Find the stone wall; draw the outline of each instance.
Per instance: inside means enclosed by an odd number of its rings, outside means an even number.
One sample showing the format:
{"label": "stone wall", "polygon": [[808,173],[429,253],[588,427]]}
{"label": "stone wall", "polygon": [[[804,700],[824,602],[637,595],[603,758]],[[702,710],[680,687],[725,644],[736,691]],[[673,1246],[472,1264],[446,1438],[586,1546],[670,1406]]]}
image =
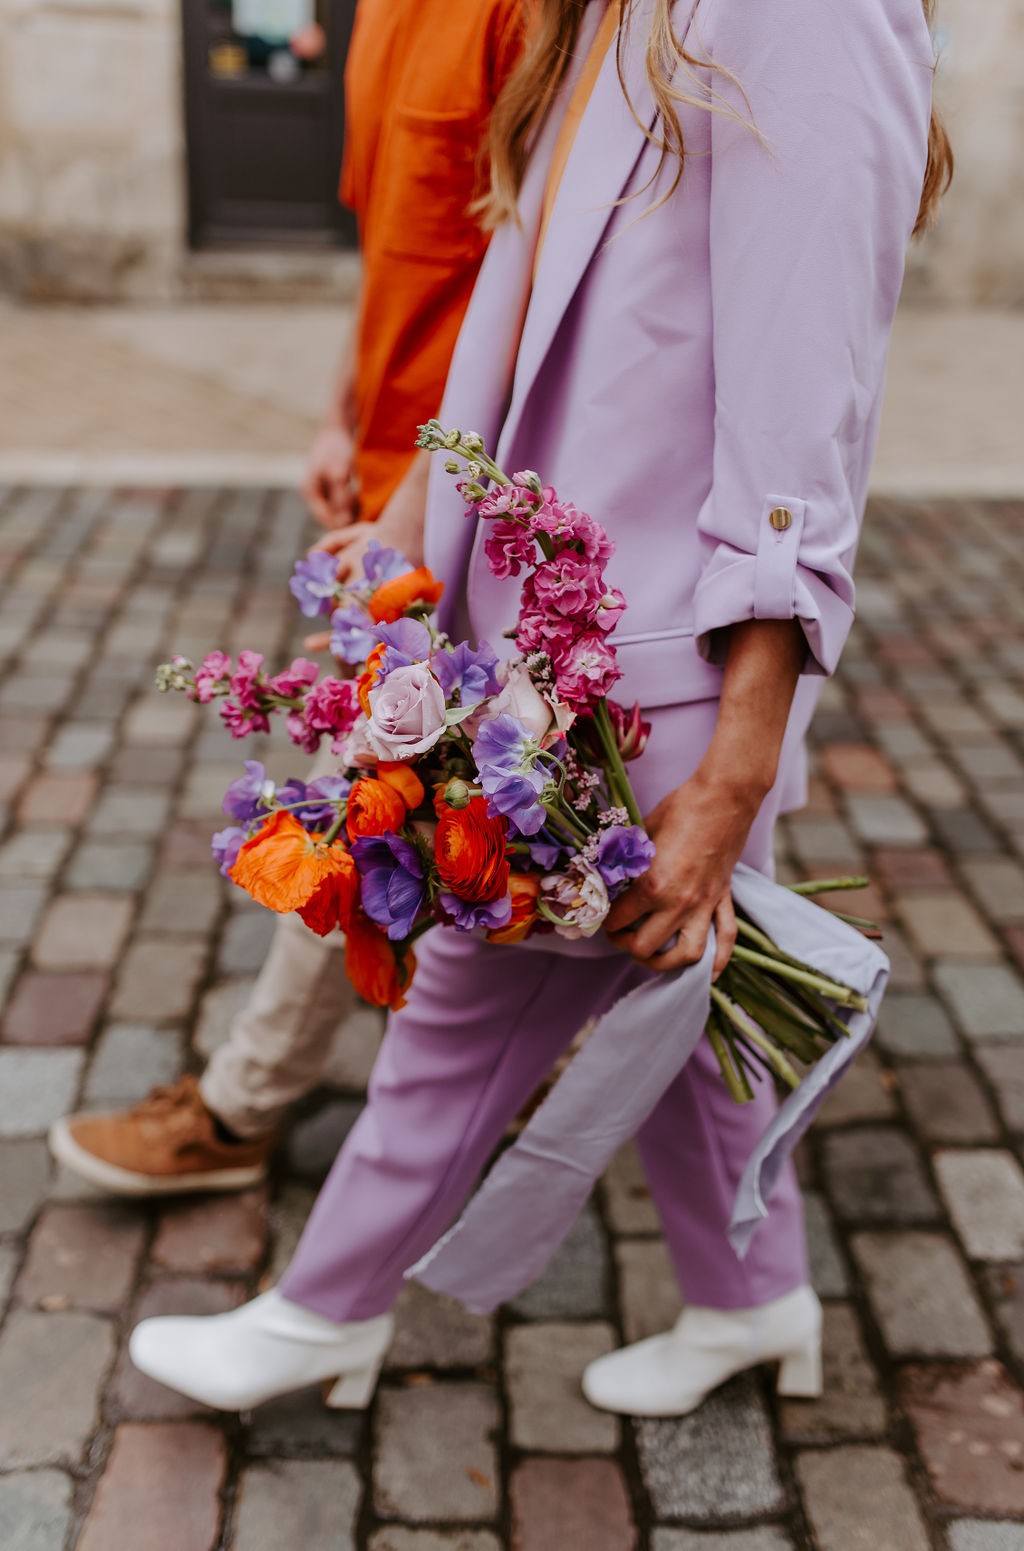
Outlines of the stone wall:
{"label": "stone wall", "polygon": [[[0,0],[0,291],[27,298],[158,299],[186,295],[335,295],[346,261],[337,254],[200,259],[187,253],[179,14],[177,0]],[[940,0],[940,93],[957,149],[959,172],[938,228],[912,255],[908,292],[910,300],[955,304],[974,302],[1024,304],[1024,0]]]}

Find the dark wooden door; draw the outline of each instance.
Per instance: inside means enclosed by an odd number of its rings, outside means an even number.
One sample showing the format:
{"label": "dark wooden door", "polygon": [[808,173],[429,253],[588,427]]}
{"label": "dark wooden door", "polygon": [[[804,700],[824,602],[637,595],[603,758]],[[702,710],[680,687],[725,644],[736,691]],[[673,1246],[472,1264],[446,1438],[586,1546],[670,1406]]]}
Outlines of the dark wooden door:
{"label": "dark wooden door", "polygon": [[274,79],[275,55],[287,49],[233,34],[230,7],[226,0],[183,0],[190,243],[194,247],[313,245],[355,246],[353,218],[337,204],[337,189],[343,142],[343,72],[356,0],[318,0],[318,20],[326,34],[326,47],[315,63],[300,65],[285,59],[294,79]]}

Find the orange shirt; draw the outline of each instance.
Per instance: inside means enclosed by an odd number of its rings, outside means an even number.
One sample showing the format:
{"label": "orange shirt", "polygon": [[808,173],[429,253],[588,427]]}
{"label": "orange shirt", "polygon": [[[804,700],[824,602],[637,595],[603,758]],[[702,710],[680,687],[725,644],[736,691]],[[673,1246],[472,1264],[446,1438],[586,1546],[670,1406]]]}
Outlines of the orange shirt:
{"label": "orange shirt", "polygon": [[520,0],[360,0],[346,71],[346,151],[339,197],[356,212],[365,267],[356,340],[357,475],[361,486],[361,517],[375,520],[412,460],[417,425],[438,411],[456,339],[486,247],[486,236],[466,210],[480,187],[480,153],[489,112],[520,51]]}

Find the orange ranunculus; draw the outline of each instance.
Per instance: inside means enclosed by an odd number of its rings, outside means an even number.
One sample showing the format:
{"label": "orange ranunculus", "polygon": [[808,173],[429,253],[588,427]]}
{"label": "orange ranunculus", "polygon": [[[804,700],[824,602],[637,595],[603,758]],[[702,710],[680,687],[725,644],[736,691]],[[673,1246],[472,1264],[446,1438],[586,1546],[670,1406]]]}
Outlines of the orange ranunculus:
{"label": "orange ranunculus", "polygon": [[467,902],[483,904],[503,897],[508,887],[510,867],[506,853],[507,819],[488,816],[486,797],[475,797],[462,809],[445,808],[440,814],[434,841],[435,858],[439,879],[445,888]]}
{"label": "orange ranunculus", "polygon": [[405,992],[411,982],[416,966],[415,954],[409,948],[400,959],[385,932],[368,919],[360,909],[352,911],[346,934],[346,970],[353,987],[361,997],[372,1005],[398,1010],[406,1004]]}
{"label": "orange ranunculus", "polygon": [[512,913],[510,921],[504,927],[491,929],[487,933],[487,940],[497,944],[508,945],[520,942],[529,934],[538,917],[537,902],[540,891],[540,879],[538,875],[512,873],[508,884],[512,900]]}
{"label": "orange ranunculus", "polygon": [[357,876],[354,861],[342,843],[327,845],[323,836],[309,834],[292,814],[279,809],[271,814],[252,837],[243,844],[229,875],[257,901],[278,913],[309,910],[320,936],[332,928],[324,924],[333,912],[333,925],[348,914],[357,890]]}
{"label": "orange ranunculus", "polygon": [[425,799],[425,789],[422,782],[408,763],[401,762],[380,762],[377,767],[377,779],[398,792],[409,810],[415,810]]}
{"label": "orange ranunculus", "polygon": [[364,672],[359,678],[357,684],[357,694],[364,714],[369,718],[370,712],[370,692],[376,686],[379,668],[387,648],[381,643],[374,647],[366,661]]}
{"label": "orange ranunculus", "polygon": [[391,785],[371,777],[364,777],[355,782],[348,796],[346,824],[350,839],[368,836],[379,836],[387,831],[398,831],[405,822],[407,810],[402,797]]}
{"label": "orange ranunculus", "polygon": [[442,596],[444,585],[436,580],[429,568],[422,566],[382,584],[368,602],[367,607],[372,618],[379,623],[390,623],[404,616],[412,605],[418,602],[436,604]]}

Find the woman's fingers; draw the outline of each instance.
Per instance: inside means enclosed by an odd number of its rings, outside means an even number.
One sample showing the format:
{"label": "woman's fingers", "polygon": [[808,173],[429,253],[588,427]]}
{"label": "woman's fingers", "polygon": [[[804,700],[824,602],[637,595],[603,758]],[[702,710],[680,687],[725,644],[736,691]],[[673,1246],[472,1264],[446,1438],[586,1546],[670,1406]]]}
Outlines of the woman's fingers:
{"label": "woman's fingers", "polygon": [[330,645],[330,631],[323,631],[306,636],[303,643],[305,650],[313,653],[324,652],[328,650]]}
{"label": "woman's fingers", "polygon": [[737,940],[737,923],[731,893],[725,893],[719,903],[713,916],[716,935],[716,949],[712,977],[713,982],[718,980],[728,963]]}
{"label": "woman's fingers", "polygon": [[352,526],[336,527],[325,533],[311,548],[310,553],[321,551],[331,554],[339,554],[363,535],[354,523]]}

